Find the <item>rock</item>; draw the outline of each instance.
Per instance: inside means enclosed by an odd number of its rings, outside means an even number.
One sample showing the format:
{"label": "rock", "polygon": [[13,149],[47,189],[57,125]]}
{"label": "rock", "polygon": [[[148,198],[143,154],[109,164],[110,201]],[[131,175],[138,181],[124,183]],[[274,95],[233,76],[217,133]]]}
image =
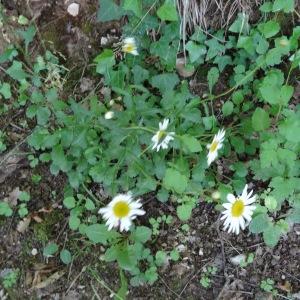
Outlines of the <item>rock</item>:
{"label": "rock", "polygon": [[106,37],[101,37],[100,42],[101,45],[103,46],[107,45],[108,41],[108,38]]}
{"label": "rock", "polygon": [[76,17],[79,13],[79,4],[75,3],[72,3],[68,6],[67,11],[71,16]]}
{"label": "rock", "polygon": [[177,58],[176,63],[176,69],[180,76],[184,77],[185,78],[191,77],[195,72],[195,68],[192,66],[187,67],[185,63],[185,59],[183,58]]}

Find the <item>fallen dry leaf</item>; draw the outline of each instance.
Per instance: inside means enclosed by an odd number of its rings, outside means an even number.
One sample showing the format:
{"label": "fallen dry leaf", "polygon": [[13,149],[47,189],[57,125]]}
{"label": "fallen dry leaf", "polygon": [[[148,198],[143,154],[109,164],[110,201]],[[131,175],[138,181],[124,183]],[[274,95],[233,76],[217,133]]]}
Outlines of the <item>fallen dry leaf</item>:
{"label": "fallen dry leaf", "polygon": [[16,189],[15,187],[9,195],[8,198],[8,202],[9,202],[12,207],[13,205],[13,207],[17,205],[18,199],[21,193],[20,189],[18,188],[20,187],[16,187]]}
{"label": "fallen dry leaf", "polygon": [[60,279],[65,273],[65,271],[61,270],[62,271],[58,271],[43,281],[33,286],[32,285],[32,289],[41,289],[46,287]]}
{"label": "fallen dry leaf", "polygon": [[17,226],[17,231],[20,233],[24,233],[28,228],[31,221],[31,217],[27,217],[22,220],[20,220]]}
{"label": "fallen dry leaf", "polygon": [[289,281],[285,281],[283,285],[279,284],[278,287],[282,290],[289,293],[292,291],[291,283]]}

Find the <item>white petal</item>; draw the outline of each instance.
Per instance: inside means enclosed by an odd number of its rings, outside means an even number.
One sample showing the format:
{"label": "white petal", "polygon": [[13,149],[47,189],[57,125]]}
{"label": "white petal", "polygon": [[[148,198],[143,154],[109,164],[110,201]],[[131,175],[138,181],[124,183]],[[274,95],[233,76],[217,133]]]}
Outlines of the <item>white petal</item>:
{"label": "white petal", "polygon": [[237,199],[236,198],[233,194],[228,194],[227,196],[227,200],[231,203],[235,203],[233,202]]}
{"label": "white petal", "polygon": [[224,203],[223,206],[224,207],[229,210],[232,208],[232,203],[231,202],[229,203]]}

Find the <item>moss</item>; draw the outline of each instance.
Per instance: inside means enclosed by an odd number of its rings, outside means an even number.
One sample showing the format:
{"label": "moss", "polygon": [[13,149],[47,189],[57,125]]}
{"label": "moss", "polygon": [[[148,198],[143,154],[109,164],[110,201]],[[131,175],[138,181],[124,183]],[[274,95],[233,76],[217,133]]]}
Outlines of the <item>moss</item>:
{"label": "moss", "polygon": [[47,215],[43,222],[34,224],[33,228],[35,236],[38,241],[47,242],[50,238],[51,240],[51,235],[54,228],[54,225],[58,223],[63,217],[62,213],[58,211],[53,211],[51,214]]}

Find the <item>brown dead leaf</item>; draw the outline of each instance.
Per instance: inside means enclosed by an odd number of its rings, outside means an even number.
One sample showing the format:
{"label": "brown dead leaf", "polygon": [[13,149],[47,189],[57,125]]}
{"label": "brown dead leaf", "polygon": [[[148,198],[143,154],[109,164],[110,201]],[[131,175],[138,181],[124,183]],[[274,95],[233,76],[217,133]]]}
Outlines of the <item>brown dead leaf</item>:
{"label": "brown dead leaf", "polygon": [[22,160],[24,159],[25,155],[10,155],[9,153],[5,156],[0,156],[0,183],[3,183],[7,177],[11,175],[15,170],[19,168],[23,165]]}
{"label": "brown dead leaf", "polygon": [[289,293],[292,291],[292,287],[290,282],[289,281],[285,281],[283,285],[279,284],[278,287],[282,290]]}
{"label": "brown dead leaf", "polygon": [[43,221],[43,220],[38,214],[34,213],[31,215],[31,216],[33,220],[37,222],[38,223],[42,223]]}
{"label": "brown dead leaf", "polygon": [[18,199],[21,193],[20,189],[18,188],[20,187],[16,187],[16,189],[15,187],[9,195],[8,198],[8,202],[9,202],[12,207],[13,205],[13,207],[17,205]]}
{"label": "brown dead leaf", "polygon": [[20,220],[17,226],[17,230],[18,232],[23,234],[28,228],[31,221],[31,217],[27,217],[22,220]]}
{"label": "brown dead leaf", "polygon": [[32,289],[40,289],[45,288],[50,285],[52,284],[61,278],[65,273],[65,271],[61,270],[56,272],[49,277],[43,281],[40,282],[33,286],[32,285]]}

